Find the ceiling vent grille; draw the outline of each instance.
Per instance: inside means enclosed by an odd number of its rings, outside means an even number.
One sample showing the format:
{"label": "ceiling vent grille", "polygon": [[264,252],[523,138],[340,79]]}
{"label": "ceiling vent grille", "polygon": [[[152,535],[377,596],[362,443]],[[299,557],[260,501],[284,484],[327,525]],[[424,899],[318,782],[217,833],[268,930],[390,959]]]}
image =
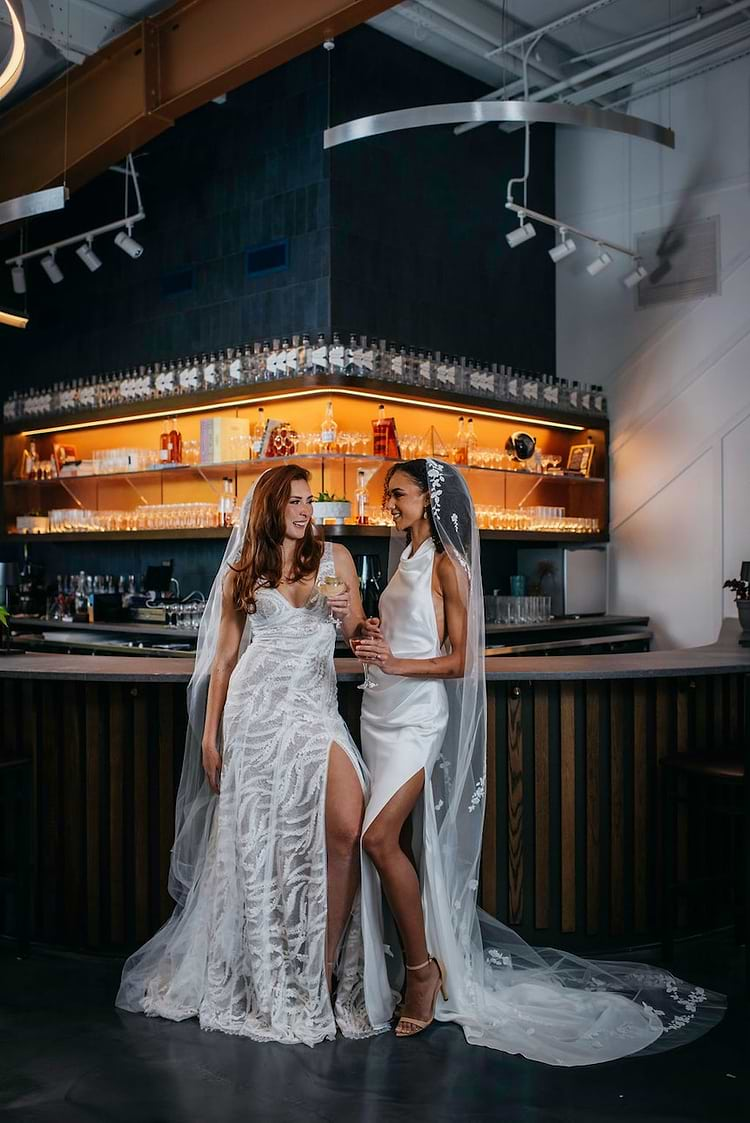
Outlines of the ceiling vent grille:
{"label": "ceiling vent grille", "polygon": [[638,307],[643,308],[675,301],[692,301],[720,293],[720,259],[719,216],[711,217],[644,233],[637,237],[637,250],[649,275],[637,288]]}

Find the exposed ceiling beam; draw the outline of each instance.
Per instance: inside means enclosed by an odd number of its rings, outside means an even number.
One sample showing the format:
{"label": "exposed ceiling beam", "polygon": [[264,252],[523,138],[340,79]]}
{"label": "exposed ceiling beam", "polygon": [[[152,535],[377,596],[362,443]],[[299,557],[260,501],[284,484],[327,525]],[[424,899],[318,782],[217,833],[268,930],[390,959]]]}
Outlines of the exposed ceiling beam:
{"label": "exposed ceiling beam", "polygon": [[[363,22],[393,5],[394,0],[256,0],[180,0],[152,19],[143,20],[68,73],[0,117],[0,198],[18,196],[60,183],[65,178],[72,191],[168,128],[177,118]],[[67,170],[65,163],[67,133]]]}

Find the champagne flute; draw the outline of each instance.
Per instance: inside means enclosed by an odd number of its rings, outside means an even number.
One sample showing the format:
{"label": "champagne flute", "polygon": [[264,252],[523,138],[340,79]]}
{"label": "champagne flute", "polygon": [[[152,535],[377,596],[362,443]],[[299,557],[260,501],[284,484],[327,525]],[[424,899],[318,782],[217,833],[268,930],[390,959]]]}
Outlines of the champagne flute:
{"label": "champagne flute", "polygon": [[[375,688],[376,684],[370,677],[370,667],[369,663],[362,661],[363,668],[364,680],[362,684],[358,684],[357,689],[362,690],[362,691]],[[375,623],[379,624],[379,620],[376,618],[371,618],[367,623]]]}

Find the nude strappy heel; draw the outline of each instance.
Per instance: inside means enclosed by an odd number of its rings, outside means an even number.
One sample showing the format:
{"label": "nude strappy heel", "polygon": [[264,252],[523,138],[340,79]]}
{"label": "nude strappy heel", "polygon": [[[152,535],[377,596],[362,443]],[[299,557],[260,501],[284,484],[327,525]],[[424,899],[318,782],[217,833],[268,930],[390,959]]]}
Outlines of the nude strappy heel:
{"label": "nude strappy heel", "polygon": [[443,967],[435,957],[428,955],[428,959],[423,963],[415,966],[405,965],[407,971],[415,971],[423,969],[431,963],[435,963],[438,969],[438,975],[431,1005],[432,1012],[428,1022],[402,1016],[400,1017],[395,1030],[396,1035],[401,1037],[414,1036],[428,1027],[434,1020],[435,1011],[438,993],[442,993],[443,1000],[447,1000],[447,992]]}

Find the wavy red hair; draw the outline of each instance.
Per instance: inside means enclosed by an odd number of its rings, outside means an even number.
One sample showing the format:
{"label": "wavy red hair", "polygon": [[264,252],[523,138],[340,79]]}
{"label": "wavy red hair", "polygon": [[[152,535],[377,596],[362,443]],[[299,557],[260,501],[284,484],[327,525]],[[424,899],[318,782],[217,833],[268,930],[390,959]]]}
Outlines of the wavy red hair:
{"label": "wavy red hair", "polygon": [[[266,471],[256,485],[246,532],[238,563],[231,567],[235,572],[234,599],[238,608],[252,615],[256,610],[255,593],[259,586],[277,588],[282,578],[282,550],[286,521],[285,511],[291,495],[291,485],[298,480],[310,481],[310,472],[296,464],[285,464]],[[296,544],[292,561],[291,580],[296,581],[309,577],[317,573],[324,548],[323,543],[314,531],[313,524],[309,523],[302,538]]]}

